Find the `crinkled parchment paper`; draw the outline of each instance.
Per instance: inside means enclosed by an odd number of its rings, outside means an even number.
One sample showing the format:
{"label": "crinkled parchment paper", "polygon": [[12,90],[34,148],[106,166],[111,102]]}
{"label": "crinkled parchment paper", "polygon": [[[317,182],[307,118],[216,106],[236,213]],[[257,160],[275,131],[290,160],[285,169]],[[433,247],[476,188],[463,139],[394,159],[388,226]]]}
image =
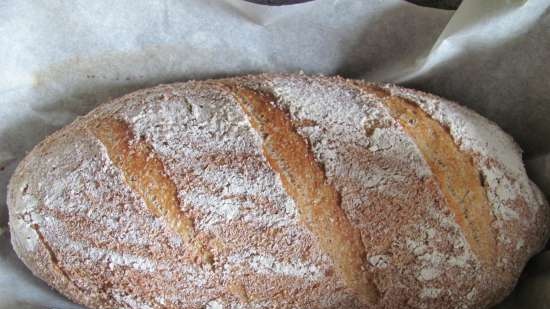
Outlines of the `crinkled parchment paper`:
{"label": "crinkled parchment paper", "polygon": [[[525,158],[531,177],[550,195],[550,19],[550,0],[468,0],[455,12],[420,7],[398,0],[323,0],[283,7],[267,7],[236,0],[135,0],[105,1],[4,0],[0,3],[0,308],[77,308],[30,274],[11,249],[7,228],[6,185],[18,161],[37,143],[50,133],[90,110],[99,103],[139,88],[175,81],[259,72],[296,72],[338,74],[348,77],[395,82],[444,96],[465,104],[498,123],[518,141],[525,151]],[[515,292],[499,309],[524,308],[548,308],[550,302],[550,251],[537,256],[529,265]]]}

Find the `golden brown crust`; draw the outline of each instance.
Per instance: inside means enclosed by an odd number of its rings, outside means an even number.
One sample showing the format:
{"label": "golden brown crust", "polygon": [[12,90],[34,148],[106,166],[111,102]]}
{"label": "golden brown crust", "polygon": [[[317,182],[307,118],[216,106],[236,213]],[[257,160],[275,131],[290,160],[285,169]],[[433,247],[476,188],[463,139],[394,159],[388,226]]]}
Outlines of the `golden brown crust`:
{"label": "golden brown crust", "polygon": [[484,187],[482,183],[480,171],[474,165],[474,161],[471,155],[460,150],[451,136],[448,129],[433,119],[416,104],[408,100],[395,96],[381,88],[370,85],[361,88],[381,98],[393,117],[399,122],[415,142],[434,175],[445,198],[447,204],[465,235],[469,244],[474,252],[486,267],[493,267],[496,261],[496,237],[492,227],[494,220]]}
{"label": "golden brown crust", "polygon": [[364,304],[376,303],[378,297],[376,287],[366,272],[364,267],[366,255],[364,247],[361,241],[360,233],[349,221],[340,206],[340,197],[335,188],[328,184],[321,166],[317,163],[306,142],[295,130],[287,114],[272,104],[276,99],[272,95],[255,91],[238,85],[231,87],[237,100],[254,128],[259,131],[263,139],[263,152],[274,171],[280,175],[283,185],[288,193],[294,200],[299,210],[300,220],[315,234],[323,250],[328,253],[335,265],[338,273],[343,278],[347,285]]}
{"label": "golden brown crust", "polygon": [[102,118],[90,124],[90,129],[98,140],[104,145],[111,160],[122,171],[129,186],[142,197],[150,211],[156,216],[164,218],[172,230],[179,234],[185,242],[191,244],[197,262],[212,265],[214,257],[205,245],[194,235],[192,218],[181,210],[176,187],[166,174],[162,162],[145,141],[141,140],[136,141],[130,128],[123,121],[112,118]]}
{"label": "golden brown crust", "polygon": [[[215,81],[195,81],[140,90],[104,105],[43,141],[21,163],[10,183],[8,200],[13,248],[34,273],[71,299],[92,308],[228,308],[248,307],[269,308],[484,308],[502,299],[513,286],[526,260],[540,248],[548,235],[550,213],[545,201],[527,179],[518,150],[504,133],[481,117],[440,98],[394,86],[366,84],[335,77],[295,75],[254,75]],[[487,208],[495,217],[458,221],[463,209],[479,208],[450,202],[440,178],[460,168],[471,169],[482,172],[488,200]],[[495,265],[487,265],[467,233],[483,233],[483,219],[491,223],[496,242]],[[415,118],[417,126],[438,134],[407,131],[408,118]],[[443,158],[448,165],[439,175],[429,162]],[[432,142],[436,135],[437,145],[426,155],[420,144]],[[473,182],[458,180],[466,187],[481,187],[477,174]],[[377,301],[369,304],[369,292],[378,290]],[[406,100],[385,102],[388,91],[392,95]],[[202,249],[214,258],[200,258]],[[238,86],[234,88],[220,87],[220,83]],[[460,158],[447,158],[447,151]],[[360,91],[358,84],[370,89]],[[490,241],[479,245],[490,247]]]}

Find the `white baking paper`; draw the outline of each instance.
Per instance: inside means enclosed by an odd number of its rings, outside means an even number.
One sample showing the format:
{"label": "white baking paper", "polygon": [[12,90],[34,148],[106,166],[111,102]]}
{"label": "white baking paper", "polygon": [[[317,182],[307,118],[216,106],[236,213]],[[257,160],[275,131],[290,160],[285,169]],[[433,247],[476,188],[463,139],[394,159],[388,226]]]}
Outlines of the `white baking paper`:
{"label": "white baking paper", "polygon": [[[140,88],[168,82],[263,72],[296,72],[338,74],[348,77],[394,82],[438,94],[465,104],[498,123],[516,139],[526,151],[526,160],[531,177],[550,195],[550,77],[550,0],[466,0],[456,12],[419,7],[400,0],[320,0],[291,6],[268,7],[235,0],[128,0],[112,1],[2,0],[0,4],[0,228],[0,308],[78,308],[31,275],[11,249],[7,230],[6,185],[18,161],[44,137],[102,102]],[[550,291],[550,252],[539,256],[532,262],[515,293],[498,309],[548,308]]]}

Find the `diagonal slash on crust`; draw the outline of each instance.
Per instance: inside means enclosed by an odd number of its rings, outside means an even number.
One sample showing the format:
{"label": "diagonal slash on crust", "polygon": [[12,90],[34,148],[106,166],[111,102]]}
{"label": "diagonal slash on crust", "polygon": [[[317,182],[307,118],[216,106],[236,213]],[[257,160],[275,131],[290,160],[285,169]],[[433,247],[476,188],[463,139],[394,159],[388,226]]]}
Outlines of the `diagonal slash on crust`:
{"label": "diagonal slash on crust", "polygon": [[484,266],[493,267],[496,260],[496,237],[491,225],[494,219],[491,210],[491,206],[487,197],[486,190],[480,178],[480,171],[476,168],[472,155],[460,150],[450,133],[449,129],[434,119],[414,102],[391,94],[381,87],[358,82],[354,84],[362,91],[381,99],[392,117],[398,122],[409,137],[414,141],[433,174],[448,206],[454,216],[474,254],[478,257]]}
{"label": "diagonal slash on crust", "polygon": [[166,175],[163,163],[148,144],[142,140],[134,142],[132,132],[128,125],[123,121],[111,118],[97,119],[90,125],[90,130],[106,149],[110,159],[122,172],[127,183],[133,191],[138,193],[154,216],[163,218],[171,229],[182,237],[185,242],[191,245],[196,262],[200,264],[212,265],[214,261],[214,256],[209,250],[206,243],[197,238],[194,232],[193,221],[191,217],[184,213],[181,209],[176,187],[172,180]]}
{"label": "diagonal slash on crust", "polygon": [[340,205],[340,195],[335,188],[328,184],[324,171],[315,158],[307,142],[296,131],[288,115],[273,104],[276,99],[270,94],[235,85],[227,85],[222,86],[229,89],[248,118],[252,126],[262,137],[262,150],[270,166],[279,176],[286,192],[292,197],[298,207],[300,219],[305,226],[316,236],[322,249],[330,256],[338,273],[347,285],[363,304],[369,304],[376,303],[379,297],[377,289],[364,267],[366,255],[359,230],[353,227]]}

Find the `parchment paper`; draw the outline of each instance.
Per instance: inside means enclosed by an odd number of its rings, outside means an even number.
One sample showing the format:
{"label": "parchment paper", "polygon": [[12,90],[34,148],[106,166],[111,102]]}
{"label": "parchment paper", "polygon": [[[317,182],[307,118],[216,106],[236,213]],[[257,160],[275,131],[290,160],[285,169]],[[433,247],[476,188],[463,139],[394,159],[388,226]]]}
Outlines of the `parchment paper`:
{"label": "parchment paper", "polygon": [[[444,96],[465,104],[498,123],[517,140],[526,151],[525,157],[531,177],[550,194],[550,89],[550,1],[468,0],[455,12],[419,7],[400,0],[321,0],[285,7],[267,7],[236,0],[132,0],[110,1],[2,0],[0,4],[0,227],[0,308],[78,308],[31,275],[12,252],[7,231],[6,185],[18,161],[41,139],[104,101],[139,88],[168,82],[260,72],[293,72],[302,70],[308,73],[339,74],[348,77],[395,82]],[[515,293],[498,309],[523,308],[549,308],[550,296],[550,251],[537,257],[529,266]]]}

